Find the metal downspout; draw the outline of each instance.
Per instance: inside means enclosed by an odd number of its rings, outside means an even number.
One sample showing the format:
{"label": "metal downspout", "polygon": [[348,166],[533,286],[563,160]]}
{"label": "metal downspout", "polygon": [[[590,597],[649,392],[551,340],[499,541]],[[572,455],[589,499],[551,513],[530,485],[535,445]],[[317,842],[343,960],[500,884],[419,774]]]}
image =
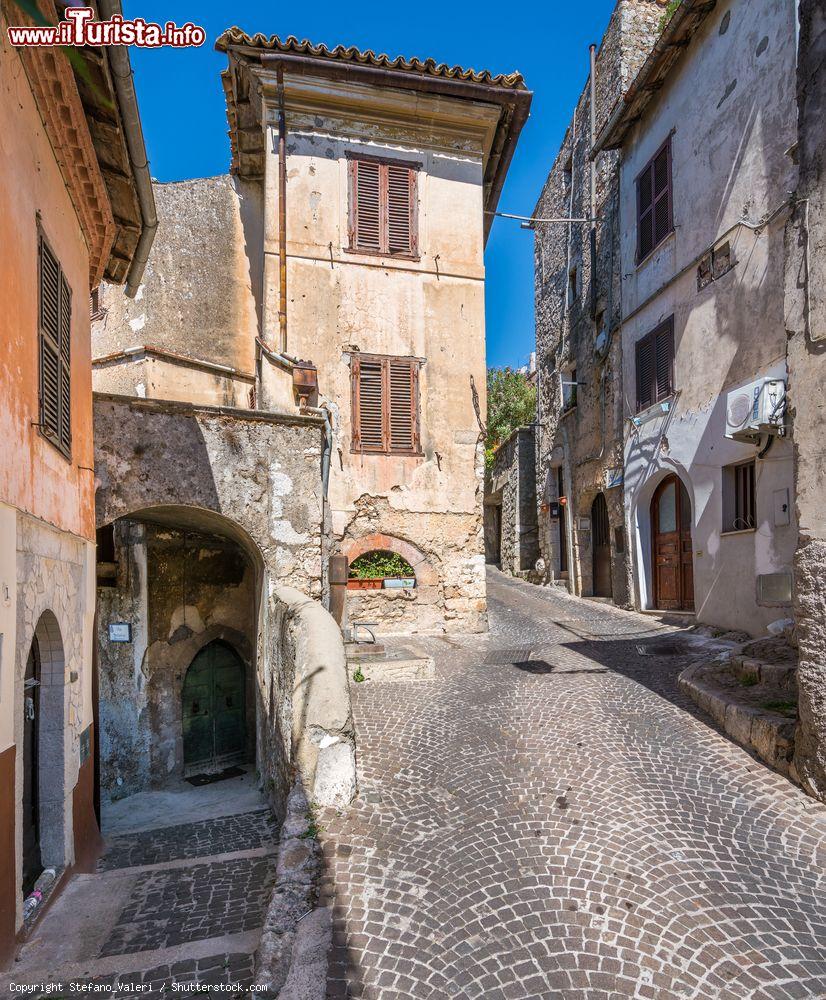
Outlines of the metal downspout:
{"label": "metal downspout", "polygon": [[284,102],[284,84],[283,67],[280,63],[277,68],[278,126],[278,151],[279,160],[278,183],[279,266],[279,353],[286,352],[288,347],[287,332],[287,263],[286,240],[286,120]]}
{"label": "metal downspout", "polygon": [[[152,186],[128,49],[122,46],[108,46],[106,50],[121,113],[128,155],[135,179],[135,184],[143,222],[143,227],[127,274],[126,295],[133,299],[140,285],[156,232],[158,223]],[[99,7],[101,18],[111,20],[113,15],[122,16],[121,0],[100,0]]]}

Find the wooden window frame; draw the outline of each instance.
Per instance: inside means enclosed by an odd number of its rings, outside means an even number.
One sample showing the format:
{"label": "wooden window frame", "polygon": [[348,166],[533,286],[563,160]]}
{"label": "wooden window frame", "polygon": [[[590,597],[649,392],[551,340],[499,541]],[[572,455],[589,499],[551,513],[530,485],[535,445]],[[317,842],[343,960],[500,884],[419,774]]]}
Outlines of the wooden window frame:
{"label": "wooden window frame", "polygon": [[[72,320],[72,291],[59,259],[43,232],[38,229],[37,325],[38,365],[38,429],[41,435],[70,462],[72,453],[71,418],[71,342]],[[43,267],[44,247],[54,261],[56,266],[57,296],[57,322],[58,340],[51,334],[44,322]],[[56,402],[57,424],[53,426],[48,416],[44,388],[45,380],[44,359],[47,349],[55,354],[57,361],[57,398]]]}
{"label": "wooden window frame", "polygon": [[[417,261],[421,259],[419,249],[419,177],[422,167],[421,162],[376,155],[347,152],[348,224],[348,245],[343,249],[348,253],[365,256]],[[412,172],[410,238],[411,248],[409,252],[390,252],[389,247],[389,225],[385,211],[380,210],[380,246],[378,250],[370,248],[363,248],[356,245],[357,217],[356,176],[356,162],[372,162],[384,167],[395,166],[407,168]],[[386,191],[386,179],[379,181]],[[382,177],[387,178],[387,173],[383,172]]]}
{"label": "wooden window frame", "polygon": [[[675,355],[674,332],[674,319],[673,314],[635,343],[636,412],[639,413],[673,396],[675,392]],[[656,352],[657,338],[665,334],[669,337],[670,351],[668,381],[668,390],[661,393],[657,385],[657,369]],[[651,345],[653,349],[653,376],[654,382],[651,397],[647,402],[643,398],[642,387],[640,379],[641,373],[641,352],[647,345]]]}
{"label": "wooden window frame", "polygon": [[[350,355],[351,377],[351,453],[362,454],[422,457],[420,425],[420,372],[425,362],[422,358],[403,356],[369,354],[358,352]],[[361,365],[364,362],[382,365],[382,444],[380,448],[363,446],[361,439],[360,400],[360,384]],[[393,447],[390,434],[391,413],[389,401],[390,397],[390,363],[410,365],[412,375],[411,416],[412,448]]]}
{"label": "wooden window frame", "polygon": [[[725,519],[721,533],[726,534],[755,531],[757,524],[756,460],[753,458],[732,464],[723,467],[723,511]],[[744,524],[737,524],[740,520]]]}
{"label": "wooden window frame", "polygon": [[[636,248],[635,261],[638,266],[651,255],[674,231],[673,211],[672,138],[673,130],[639,172],[635,179],[636,221]],[[668,176],[665,194],[668,210],[668,221],[667,230],[657,242],[654,227],[654,213],[657,200],[655,196],[653,174],[655,162],[663,151],[667,151],[667,170]],[[641,182],[645,175],[650,172],[652,176],[651,184],[652,196],[651,204],[645,214],[649,216],[651,231],[652,245],[643,255],[641,251],[641,243],[643,215],[640,210],[641,188]]]}

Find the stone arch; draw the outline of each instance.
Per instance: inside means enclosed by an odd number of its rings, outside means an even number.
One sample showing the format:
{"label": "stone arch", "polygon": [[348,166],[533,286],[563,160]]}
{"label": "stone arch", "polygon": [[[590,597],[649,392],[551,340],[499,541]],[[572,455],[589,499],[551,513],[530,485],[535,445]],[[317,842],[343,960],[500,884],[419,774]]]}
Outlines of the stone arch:
{"label": "stone arch", "polygon": [[377,551],[388,551],[396,553],[406,560],[413,569],[418,587],[433,587],[438,585],[439,575],[425,554],[417,547],[406,540],[382,533],[375,533],[354,539],[345,540],[342,544],[342,551],[350,562],[367,553]]}
{"label": "stone arch", "polygon": [[[37,754],[36,772],[38,837],[42,867],[61,869],[67,865],[67,812],[66,749],[67,695],[65,650],[61,630],[55,613],[49,608],[41,613],[34,630],[30,646],[37,659],[37,724],[36,728]],[[23,697],[24,713],[26,694],[24,690]]]}

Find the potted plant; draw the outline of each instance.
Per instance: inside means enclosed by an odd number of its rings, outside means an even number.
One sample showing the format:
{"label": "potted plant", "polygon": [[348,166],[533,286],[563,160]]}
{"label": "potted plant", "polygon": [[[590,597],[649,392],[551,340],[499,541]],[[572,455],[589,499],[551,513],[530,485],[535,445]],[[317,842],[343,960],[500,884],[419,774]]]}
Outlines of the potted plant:
{"label": "potted plant", "polygon": [[367,590],[415,587],[415,574],[409,563],[396,553],[383,551],[374,551],[360,556],[351,563],[349,569],[348,590]]}

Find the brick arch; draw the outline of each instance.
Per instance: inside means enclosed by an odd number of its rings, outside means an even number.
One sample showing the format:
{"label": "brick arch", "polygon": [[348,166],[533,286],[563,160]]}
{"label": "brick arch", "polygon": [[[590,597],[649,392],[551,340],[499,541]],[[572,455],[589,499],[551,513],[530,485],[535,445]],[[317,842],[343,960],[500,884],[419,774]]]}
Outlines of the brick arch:
{"label": "brick arch", "polygon": [[398,554],[408,562],[413,570],[418,586],[435,586],[438,582],[438,574],[424,553],[413,544],[403,539],[380,533],[376,533],[355,539],[345,540],[342,545],[342,550],[350,562],[367,553],[375,551],[389,551]]}

